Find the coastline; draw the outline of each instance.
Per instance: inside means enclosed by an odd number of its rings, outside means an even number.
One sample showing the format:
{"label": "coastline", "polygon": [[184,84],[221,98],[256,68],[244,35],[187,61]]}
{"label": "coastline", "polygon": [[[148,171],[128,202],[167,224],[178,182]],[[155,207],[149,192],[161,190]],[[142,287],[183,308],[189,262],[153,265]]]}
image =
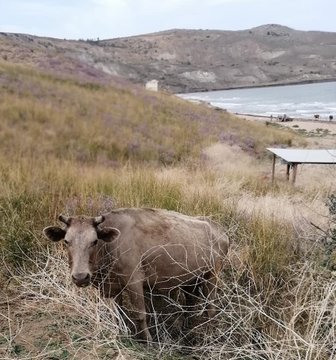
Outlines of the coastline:
{"label": "coastline", "polygon": [[311,79],[299,81],[294,81],[274,83],[254,85],[231,86],[223,88],[219,88],[199,89],[188,89],[188,91],[186,91],[175,93],[175,95],[181,95],[191,93],[205,93],[215,91],[235,90],[248,89],[263,88],[276,87],[285,86],[298,85],[302,85],[320,83],[336,82],[336,78],[330,78],[328,79]]}
{"label": "coastline", "polygon": [[274,125],[281,127],[286,128],[306,136],[306,139],[310,139],[311,146],[316,147],[316,142],[318,138],[318,144],[323,144],[327,148],[334,148],[335,144],[336,128],[336,120],[331,121],[327,120],[315,119],[295,118],[291,121],[287,121],[283,122],[273,117],[273,119],[269,116],[246,114],[235,113],[227,112],[232,115],[238,117],[247,121],[254,121],[261,122],[265,124]]}
{"label": "coastline", "polygon": [[246,118],[246,120],[251,120],[268,121],[274,123],[284,124],[287,123],[293,123],[298,121],[303,122],[321,123],[334,124],[336,125],[336,118],[335,120],[331,120],[322,118],[316,119],[311,118],[295,117],[290,117],[291,121],[279,121],[277,117],[265,115],[256,114],[244,113],[235,113],[228,111],[227,112],[235,116],[242,118]]}
{"label": "coastline", "polygon": [[284,121],[279,120],[277,116],[257,114],[247,113],[243,113],[233,112],[223,108],[219,107],[208,102],[204,100],[181,98],[192,103],[206,106],[211,108],[217,111],[222,111],[238,117],[243,118],[247,120],[262,121],[266,122],[266,121],[274,123],[284,124],[288,123],[292,123],[296,121],[302,122],[323,123],[332,124],[336,124],[336,118],[331,120],[329,118],[319,117],[318,119],[314,118],[310,118],[298,117],[289,116],[290,120]]}

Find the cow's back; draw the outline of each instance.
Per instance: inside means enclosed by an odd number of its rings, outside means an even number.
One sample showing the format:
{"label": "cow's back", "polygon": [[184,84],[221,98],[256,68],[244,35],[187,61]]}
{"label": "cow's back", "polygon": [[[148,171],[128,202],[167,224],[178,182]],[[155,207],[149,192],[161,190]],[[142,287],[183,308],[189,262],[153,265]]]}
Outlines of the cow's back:
{"label": "cow's back", "polygon": [[220,231],[220,227],[205,219],[192,217],[175,212],[162,209],[142,209],[133,208],[129,209],[116,209],[105,216],[104,226],[113,226],[120,230],[121,235],[114,247],[117,252],[116,256],[120,272],[130,272],[141,268],[150,284],[155,284],[159,287],[170,287],[176,284],[188,281],[191,276],[199,276],[210,269],[217,268],[219,262],[227,252],[228,246],[228,240],[224,232]]}

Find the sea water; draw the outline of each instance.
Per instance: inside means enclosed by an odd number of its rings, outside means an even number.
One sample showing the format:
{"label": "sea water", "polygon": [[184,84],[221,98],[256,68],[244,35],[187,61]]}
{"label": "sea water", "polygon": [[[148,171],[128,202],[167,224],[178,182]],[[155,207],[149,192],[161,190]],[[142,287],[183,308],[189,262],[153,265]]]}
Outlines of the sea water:
{"label": "sea water", "polygon": [[209,103],[214,106],[225,109],[231,112],[237,113],[270,116],[281,116],[285,115],[296,118],[312,118],[316,115],[319,115],[321,119],[328,119],[331,114],[336,122],[336,82],[318,83],[294,85],[264,87],[241,89],[215,91],[196,93],[180,94],[179,96],[186,99],[201,100]]}

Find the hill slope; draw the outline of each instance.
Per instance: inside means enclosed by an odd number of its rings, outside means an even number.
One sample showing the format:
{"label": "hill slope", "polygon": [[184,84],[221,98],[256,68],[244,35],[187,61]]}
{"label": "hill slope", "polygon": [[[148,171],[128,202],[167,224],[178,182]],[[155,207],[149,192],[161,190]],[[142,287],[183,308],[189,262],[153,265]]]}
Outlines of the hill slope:
{"label": "hill slope", "polygon": [[116,75],[141,84],[154,78],[159,80],[162,88],[177,92],[185,92],[245,86],[252,86],[336,79],[336,33],[309,31],[298,31],[283,26],[271,24],[241,31],[191,30],[173,30],[138,36],[99,41],[70,41],[13,34],[0,34],[0,57],[6,60],[33,64],[46,69],[70,73],[75,71],[80,73],[87,78],[96,78],[105,79]]}
{"label": "hill slope", "polygon": [[[287,186],[285,176],[274,186],[263,176],[270,172],[270,162],[257,160],[248,153],[260,153],[268,145],[301,141],[290,132],[232,117],[228,113],[189,103],[171,95],[148,92],[137,86],[131,86],[84,71],[77,77],[57,76],[28,67],[0,62],[0,252],[3,265],[0,271],[0,359],[152,359],[163,358],[211,360],[221,358],[278,359],[280,352],[284,359],[297,359],[299,354],[308,359],[327,360],[335,357],[335,276],[326,269],[332,266],[332,241],[322,240],[313,232],[310,219],[322,229],[318,220],[328,221],[325,211],[325,197],[333,187],[335,175],[329,168],[324,172],[305,168],[309,185],[295,190]],[[186,307],[170,298],[150,297],[151,308],[157,298],[162,306],[150,315],[151,329],[157,340],[155,346],[147,347],[134,343],[129,336],[131,329],[127,324],[128,305],[126,300],[121,308],[116,307],[112,299],[103,300],[94,288],[76,289],[72,283],[62,244],[47,246],[42,236],[42,228],[54,223],[58,213],[95,215],[104,213],[116,207],[159,207],[193,215],[204,215],[225,225],[232,242],[232,250],[217,284],[219,290],[216,304],[218,311],[213,321],[203,317],[203,311],[209,303],[201,293],[198,305],[186,322]],[[220,144],[201,154],[201,149],[218,140],[229,145]],[[319,245],[321,256],[317,257],[314,250]],[[173,164],[163,168],[156,163]],[[91,77],[91,82],[84,81],[86,76]]]}
{"label": "hill slope", "polygon": [[291,142],[294,136],[256,123],[247,124],[244,120],[233,118],[227,113],[216,111],[205,106],[192,104],[177,97],[162,93],[153,93],[136,86],[129,86],[113,83],[106,85],[96,82],[85,82],[74,77],[59,77],[24,66],[12,65],[0,61],[0,90],[2,95],[0,99],[0,151],[9,158],[19,155],[38,158],[43,158],[49,156],[83,162],[118,163],[131,160],[136,161],[169,164],[191,157],[198,157],[201,151],[207,144],[219,141],[236,143],[246,150],[258,153],[267,145]]}

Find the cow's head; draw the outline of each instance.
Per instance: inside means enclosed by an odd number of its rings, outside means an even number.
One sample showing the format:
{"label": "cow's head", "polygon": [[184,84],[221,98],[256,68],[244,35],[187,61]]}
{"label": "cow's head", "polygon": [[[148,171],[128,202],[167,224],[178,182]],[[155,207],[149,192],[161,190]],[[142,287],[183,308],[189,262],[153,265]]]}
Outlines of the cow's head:
{"label": "cow's head", "polygon": [[51,226],[44,228],[43,232],[48,239],[57,242],[63,239],[67,247],[70,269],[71,267],[71,272],[72,280],[77,286],[84,287],[90,284],[90,281],[97,262],[97,257],[100,246],[100,241],[110,242],[118,238],[120,234],[118,229],[111,227],[99,227],[98,225],[105,221],[104,216],[92,217],[76,216],[78,217],[67,217],[63,215],[59,215],[59,220],[66,225],[64,228],[56,226]]}

